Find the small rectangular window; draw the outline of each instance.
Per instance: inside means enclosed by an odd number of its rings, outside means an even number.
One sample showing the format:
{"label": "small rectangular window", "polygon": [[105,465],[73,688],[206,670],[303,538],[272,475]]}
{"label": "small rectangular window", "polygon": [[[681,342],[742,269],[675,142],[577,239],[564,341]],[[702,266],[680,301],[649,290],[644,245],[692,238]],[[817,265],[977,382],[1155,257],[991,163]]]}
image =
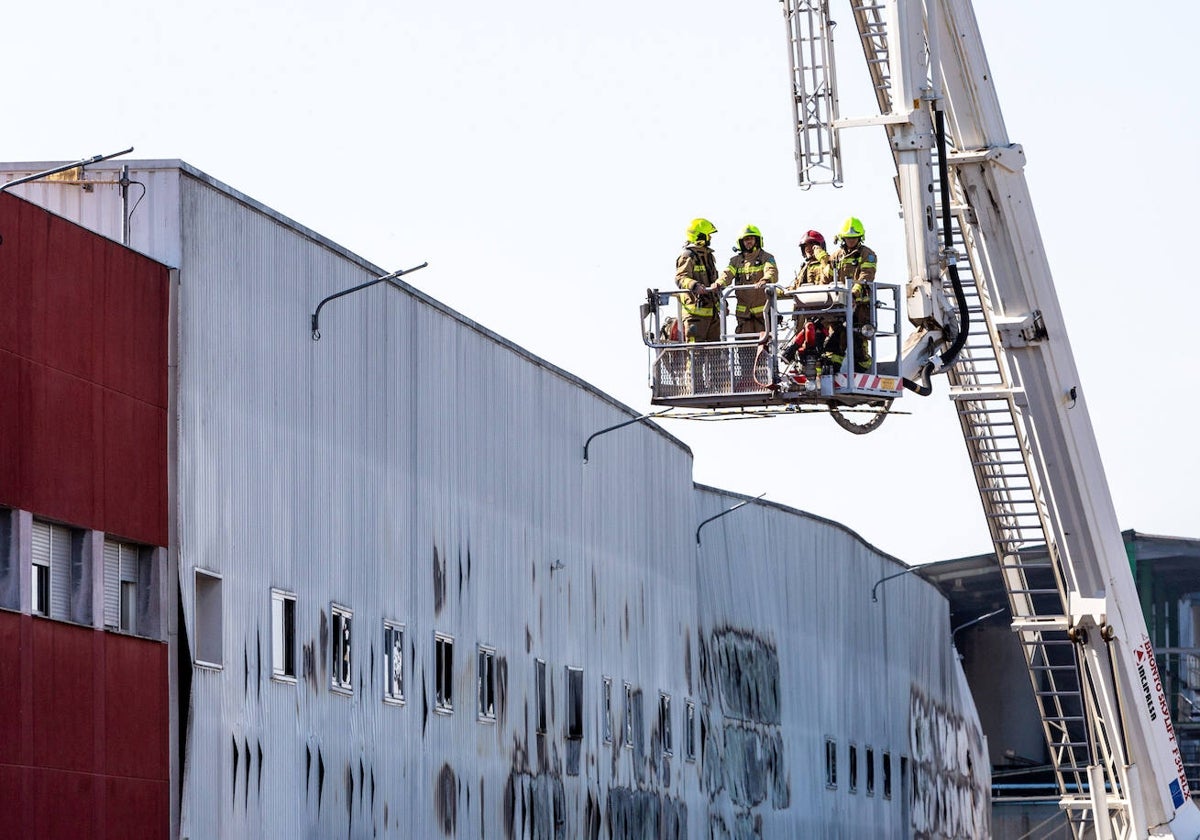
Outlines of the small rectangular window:
{"label": "small rectangular window", "polygon": [[496,658],[495,649],[481,645],[478,649],[478,664],[477,671],[478,693],[478,716],[481,721],[496,721],[495,699],[496,695],[496,676],[495,672]]}
{"label": "small rectangular window", "polygon": [[673,738],[671,712],[671,698],[669,694],[660,692],[659,719],[659,725],[663,755],[668,756],[673,755]]}
{"label": "small rectangular window", "polygon": [[151,550],[134,544],[106,538],[103,545],[104,556],[104,622],[107,627],[128,633],[140,633],[146,636],[145,617],[150,605],[150,575]]}
{"label": "small rectangular window", "polygon": [[627,682],[624,685],[623,744],[626,748],[633,748],[634,727],[633,700],[633,688],[631,684]]}
{"label": "small rectangular window", "polygon": [[537,709],[537,721],[536,730],[537,734],[545,734],[548,730],[546,694],[547,690],[546,679],[546,661],[539,658],[535,660],[535,686]]}
{"label": "small rectangular window", "polygon": [[282,590],[271,589],[271,613],[272,675],[275,679],[292,682],[296,681],[296,638],[295,611],[296,599],[294,594]]}
{"label": "small rectangular window", "polygon": [[194,614],[196,634],[195,649],[195,659],[197,664],[217,668],[223,667],[223,618],[222,577],[218,574],[197,568],[194,573],[194,585],[195,607]]}
{"label": "small rectangular window", "polygon": [[85,567],[83,555],[83,531],[34,519],[32,527],[32,554],[33,576],[31,611],[35,614],[62,620],[91,624],[91,610],[90,573]]}
{"label": "small rectangular window", "polygon": [[890,800],[892,796],[891,758],[890,753],[885,751],[882,756],[882,771],[883,797]]}
{"label": "small rectangular window", "polygon": [[0,608],[20,609],[20,567],[14,538],[16,515],[13,510],[0,507]]}
{"label": "small rectangular window", "polygon": [[865,791],[867,796],[874,796],[875,790],[875,770],[874,751],[872,747],[867,746],[865,750],[866,773],[865,784]]}
{"label": "small rectangular window", "polygon": [[34,615],[50,616],[50,564],[48,558],[41,558],[35,551],[32,563],[33,563],[32,595],[31,610]]}
{"label": "small rectangular window", "polygon": [[858,759],[857,746],[852,743],[849,746],[848,763],[848,792],[853,793],[857,792],[858,774]]}
{"label": "small rectangular window", "polygon": [[696,710],[694,701],[690,699],[685,699],[685,726],[684,730],[685,746],[685,759],[693,762],[696,758],[696,737],[695,718]]}
{"label": "small rectangular window", "polygon": [[837,749],[836,740],[828,738],[825,741],[825,782],[827,789],[837,789]]}
{"label": "small rectangular window", "polygon": [[567,694],[567,724],[566,739],[571,740],[583,740],[583,679],[584,673],[582,668],[568,666],[566,670]]}
{"label": "small rectangular window", "polygon": [[453,712],[453,651],[454,641],[452,636],[436,632],[434,641],[435,645],[435,700],[434,707],[435,711],[444,714],[449,714]]}
{"label": "small rectangular window", "polygon": [[389,702],[404,703],[404,645],[405,629],[403,625],[385,620],[383,640],[384,661],[383,665],[384,687],[384,700]]}
{"label": "small rectangular window", "polygon": [[353,692],[352,654],[352,642],[353,610],[340,605],[331,604],[332,641],[331,652],[331,688],[339,692]]}
{"label": "small rectangular window", "polygon": [[602,704],[603,708],[602,723],[602,735],[603,743],[611,745],[613,738],[612,699],[612,677],[604,676],[602,682]]}

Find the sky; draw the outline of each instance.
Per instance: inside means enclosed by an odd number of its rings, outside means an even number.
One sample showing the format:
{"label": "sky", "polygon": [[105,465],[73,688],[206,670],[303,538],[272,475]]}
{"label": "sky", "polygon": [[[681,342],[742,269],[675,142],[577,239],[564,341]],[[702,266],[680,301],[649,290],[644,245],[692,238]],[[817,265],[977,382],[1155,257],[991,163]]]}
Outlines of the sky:
{"label": "sky", "polygon": [[[830,235],[848,214],[862,218],[884,282],[904,283],[903,236],[883,129],[861,128],[844,132],[844,187],[796,187],[785,26],[776,0],[619,0],[592,6],[535,0],[505,3],[213,2],[202,7],[158,0],[114,0],[101,6],[67,0],[53,4],[22,3],[7,11],[0,64],[8,81],[0,160],[67,161],[135,146],[131,159],[179,158],[391,271],[429,261],[410,284],[638,410],[650,411],[646,353],[634,320],[647,288],[670,288],[685,226],[698,215],[717,224],[716,251],[723,264],[742,225],[757,224],[786,278],[800,266],[799,235],[811,227]],[[1011,141],[1026,149],[1026,174],[1121,528],[1200,539],[1194,489],[1200,454],[1193,427],[1200,403],[1192,376],[1192,244],[1198,228],[1200,102],[1188,74],[1200,5],[1160,0],[1074,4],[1027,0],[978,0],[976,11]],[[915,564],[992,550],[944,376],[930,397],[905,396],[878,432],[852,437],[823,415],[725,422],[659,421],[692,448],[696,481],[796,507],[843,523],[881,550]],[[873,103],[847,0],[832,0],[842,117],[873,115]]]}

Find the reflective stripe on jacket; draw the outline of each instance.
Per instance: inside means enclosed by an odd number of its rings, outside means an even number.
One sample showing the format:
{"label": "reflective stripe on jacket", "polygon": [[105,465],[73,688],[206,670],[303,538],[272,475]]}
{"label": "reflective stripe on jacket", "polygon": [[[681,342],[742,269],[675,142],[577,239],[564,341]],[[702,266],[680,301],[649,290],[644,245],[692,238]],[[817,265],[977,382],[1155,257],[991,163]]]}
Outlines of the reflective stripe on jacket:
{"label": "reflective stripe on jacket", "polygon": [[843,245],[833,256],[833,262],[836,268],[836,280],[852,287],[857,284],[864,284],[859,294],[854,295],[857,303],[865,299],[869,300],[869,292],[864,286],[874,281],[876,275],[877,257],[874,251],[860,242],[856,248],[848,251]]}
{"label": "reflective stripe on jacket", "polygon": [[769,284],[778,283],[778,274],[775,258],[769,253],[758,247],[750,251],[738,251],[730,260],[728,267],[724,271],[721,279],[722,285],[734,285],[737,301],[736,314],[741,318],[759,315],[765,310],[767,294],[764,289],[755,288],[754,284],[764,280]]}
{"label": "reflective stripe on jacket", "polygon": [[[706,246],[698,244],[688,244],[677,258],[676,283],[678,287],[689,291],[698,285],[711,286],[720,284],[712,250]],[[681,300],[683,310],[687,316],[709,318],[714,316],[717,293],[712,294],[684,296]]]}

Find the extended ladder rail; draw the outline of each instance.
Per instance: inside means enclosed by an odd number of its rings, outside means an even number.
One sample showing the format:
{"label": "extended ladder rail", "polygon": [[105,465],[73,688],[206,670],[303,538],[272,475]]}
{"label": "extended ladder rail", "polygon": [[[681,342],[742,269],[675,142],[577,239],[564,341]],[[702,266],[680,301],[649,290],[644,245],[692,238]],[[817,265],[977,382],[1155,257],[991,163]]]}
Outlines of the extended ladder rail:
{"label": "extended ladder rail", "polygon": [[795,154],[799,186],[805,190],[816,184],[842,185],[841,155],[834,124],[838,118],[838,104],[832,42],[832,26],[828,12],[828,0],[782,0],[783,10],[787,24],[789,61],[791,70],[793,120],[795,139]]}
{"label": "extended ladder rail", "polygon": [[[987,328],[987,340],[964,350],[968,357],[951,372],[951,383],[1014,614],[1035,687],[1042,685],[1043,721],[1060,778],[1076,789],[1063,791],[1062,804],[1078,837],[1142,837],[1168,829],[1190,839],[1200,833],[1200,814],[1190,799],[1170,721],[1153,708],[1157,687],[1142,676],[1143,694],[1135,661],[1147,656],[1149,643],[1056,296],[1023,175],[1024,153],[1008,140],[970,0],[927,0],[928,35],[951,135],[957,148],[947,160],[959,237],[970,264],[976,302]],[[1037,538],[1045,545],[1054,587],[1019,551]],[[979,405],[995,407],[999,425],[962,409]],[[1084,720],[1056,721],[1060,708],[1069,719],[1079,712]],[[1078,676],[1070,678],[1072,653]]]}

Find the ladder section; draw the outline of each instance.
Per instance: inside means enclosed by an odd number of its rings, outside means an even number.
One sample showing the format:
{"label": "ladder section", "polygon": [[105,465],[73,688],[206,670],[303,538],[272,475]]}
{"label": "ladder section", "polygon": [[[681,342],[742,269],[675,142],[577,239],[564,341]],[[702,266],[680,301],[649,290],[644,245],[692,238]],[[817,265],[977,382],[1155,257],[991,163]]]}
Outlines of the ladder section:
{"label": "ladder section", "polygon": [[[970,258],[975,252],[969,227],[963,224],[966,208],[951,177],[952,245],[960,257],[957,265],[971,323],[969,338],[947,377],[1009,601],[1013,625],[1023,652],[1066,817],[1075,837],[1083,837],[1094,827],[1088,770],[1108,757],[1097,757],[1095,746],[1104,737],[1089,726],[1087,690],[1075,645],[1069,637],[1065,593],[1059,562],[1049,531],[1046,506],[1030,459],[1030,449],[1020,417],[1019,391],[1014,388],[994,338],[993,313],[985,288],[979,283]],[[941,195],[935,156],[934,196]]]}
{"label": "ladder section", "polygon": [[888,114],[892,112],[891,78],[887,37],[886,8],[883,3],[861,2],[857,0],[852,0],[851,7],[879,108],[881,114]]}
{"label": "ladder section", "polygon": [[782,4],[787,25],[795,138],[795,153],[799,186],[805,190],[816,184],[842,185],[842,172],[840,150],[834,124],[838,117],[838,106],[831,25],[828,7],[829,0],[783,0]]}

